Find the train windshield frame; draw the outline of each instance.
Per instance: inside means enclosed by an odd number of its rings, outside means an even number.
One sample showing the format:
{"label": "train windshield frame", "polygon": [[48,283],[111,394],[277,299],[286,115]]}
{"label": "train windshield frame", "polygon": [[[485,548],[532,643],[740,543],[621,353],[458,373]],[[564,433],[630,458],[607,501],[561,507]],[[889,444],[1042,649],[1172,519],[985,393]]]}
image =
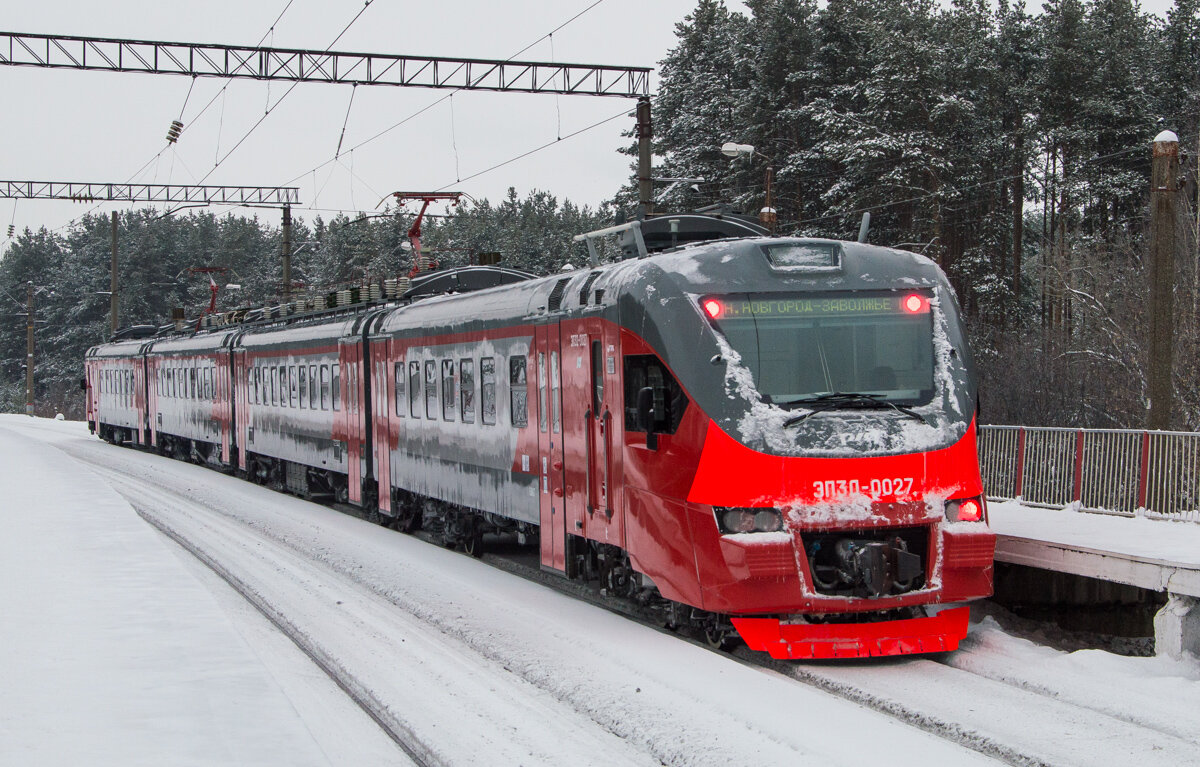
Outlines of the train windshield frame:
{"label": "train windshield frame", "polygon": [[740,364],[749,370],[764,401],[782,406],[802,406],[804,401],[837,393],[870,395],[862,398],[845,400],[843,407],[870,407],[871,400],[909,406],[928,404],[934,396],[935,363],[933,335],[932,290],[862,290],[795,293],[746,293],[712,296],[701,299],[703,313],[741,358]]}

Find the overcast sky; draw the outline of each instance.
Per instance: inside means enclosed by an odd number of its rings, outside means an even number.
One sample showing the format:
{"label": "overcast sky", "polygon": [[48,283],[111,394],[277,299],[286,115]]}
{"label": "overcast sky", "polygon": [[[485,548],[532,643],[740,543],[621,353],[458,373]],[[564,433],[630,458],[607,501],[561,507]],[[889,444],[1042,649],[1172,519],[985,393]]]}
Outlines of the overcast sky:
{"label": "overcast sky", "polygon": [[[475,92],[410,88],[299,84],[231,155],[230,151],[292,84],[173,76],[65,71],[0,65],[0,91],[4,100],[0,132],[0,179],[193,184],[208,184],[300,187],[300,217],[372,210],[390,191],[450,188],[496,200],[512,185],[522,194],[538,188],[591,206],[610,196],[629,174],[629,158],[615,153],[632,123],[632,99]],[[0,0],[4,31],[238,45],[266,45],[324,50],[363,7],[361,0],[192,0],[105,0]],[[333,50],[506,59],[592,5],[596,0],[455,0],[451,2],[374,0],[334,46]],[[518,57],[529,60],[655,67],[674,43],[674,27],[694,6],[694,0],[604,0]],[[11,220],[18,227],[62,228],[88,210],[106,213],[115,206],[0,199],[0,244]],[[486,174],[467,177],[599,121],[620,115],[617,119]],[[169,122],[181,115],[186,127],[177,145],[161,152]],[[1172,0],[1149,0],[1142,7],[1161,15]],[[428,106],[428,111],[368,142],[371,138]],[[333,162],[345,123],[342,156]],[[257,211],[266,218],[277,219],[275,211]]]}

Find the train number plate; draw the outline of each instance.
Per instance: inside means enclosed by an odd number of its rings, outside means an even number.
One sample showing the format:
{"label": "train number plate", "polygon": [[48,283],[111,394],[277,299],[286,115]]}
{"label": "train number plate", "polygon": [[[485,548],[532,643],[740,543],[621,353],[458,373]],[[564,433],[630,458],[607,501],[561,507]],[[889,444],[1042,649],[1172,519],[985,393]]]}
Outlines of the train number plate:
{"label": "train number plate", "polygon": [[866,480],[818,480],[813,482],[814,496],[819,501],[848,496],[865,495],[873,499],[899,497],[911,495],[914,477],[896,477],[894,478],[878,478]]}

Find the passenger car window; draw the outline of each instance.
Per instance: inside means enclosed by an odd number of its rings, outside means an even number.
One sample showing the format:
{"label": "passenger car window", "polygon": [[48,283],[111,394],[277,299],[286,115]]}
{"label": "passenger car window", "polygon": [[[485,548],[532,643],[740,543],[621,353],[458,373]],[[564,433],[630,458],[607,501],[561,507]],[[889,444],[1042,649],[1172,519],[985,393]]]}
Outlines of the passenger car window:
{"label": "passenger car window", "polygon": [[403,361],[394,363],[395,408],[395,412],[398,417],[402,417],[404,412],[405,388],[405,366]]}
{"label": "passenger car window", "polygon": [[459,379],[461,414],[461,420],[465,423],[474,423],[475,417],[474,378],[474,359],[462,359],[459,363]]}
{"label": "passenger car window", "polygon": [[420,398],[421,374],[420,363],[412,360],[409,364],[409,387],[410,415],[415,418],[420,418],[419,406]]}
{"label": "passenger car window", "polygon": [[491,356],[480,359],[481,393],[482,406],[481,413],[481,420],[483,424],[490,425],[496,423],[496,387],[495,360]]}
{"label": "passenger car window", "polygon": [[442,414],[444,420],[453,421],[457,405],[456,398],[454,370],[454,360],[448,359],[441,361],[442,383]]}
{"label": "passenger car window", "polygon": [[510,399],[512,424],[517,427],[524,427],[528,425],[526,359],[524,355],[509,357],[510,377]]}
{"label": "passenger car window", "polygon": [[341,408],[341,380],[340,361],[331,364],[331,370],[332,378],[331,389],[332,409],[338,412]]}
{"label": "passenger car window", "polygon": [[435,419],[438,405],[438,388],[437,386],[438,378],[436,362],[428,359],[425,363],[426,418]]}

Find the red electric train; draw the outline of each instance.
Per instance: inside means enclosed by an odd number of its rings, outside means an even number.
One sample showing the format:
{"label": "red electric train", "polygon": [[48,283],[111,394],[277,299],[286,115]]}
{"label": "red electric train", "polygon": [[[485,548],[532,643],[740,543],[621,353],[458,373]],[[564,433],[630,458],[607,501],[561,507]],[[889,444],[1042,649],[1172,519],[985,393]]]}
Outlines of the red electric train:
{"label": "red electric train", "polygon": [[661,609],[668,623],[701,631],[715,646],[740,638],[777,658],[841,658],[953,650],[967,631],[967,608],[945,606],[990,595],[995,537],[988,528],[976,452],[977,380],[953,291],[937,265],[916,254],[851,242],[755,236],[684,245],[602,266],[538,278],[508,269],[470,267],[422,275],[404,295],[331,309],[116,341],[89,349],[86,360],[87,411],[90,427],[103,438],[218,466],[297,494],[360,506],[392,528],[426,530],[477,555],[489,533],[507,533],[538,547],[543,570],[597,583],[609,594]]}

